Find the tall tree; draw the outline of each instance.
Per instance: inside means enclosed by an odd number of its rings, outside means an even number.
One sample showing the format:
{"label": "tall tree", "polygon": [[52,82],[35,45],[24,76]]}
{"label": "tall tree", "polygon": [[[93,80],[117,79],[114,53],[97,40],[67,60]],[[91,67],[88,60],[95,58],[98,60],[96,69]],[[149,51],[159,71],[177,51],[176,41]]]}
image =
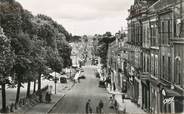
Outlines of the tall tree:
{"label": "tall tree", "polygon": [[2,87],[2,112],[6,112],[6,88],[5,88],[7,83],[10,83],[8,79],[10,78],[7,78],[11,75],[14,61],[14,54],[11,50],[10,40],[5,36],[1,27],[0,28],[0,62],[1,60],[0,65],[0,84]]}
{"label": "tall tree", "polygon": [[99,56],[101,59],[101,63],[105,66],[106,66],[107,60],[107,55],[109,44],[110,43],[114,41],[115,39],[115,37],[110,34],[112,33],[108,32],[105,32],[107,33],[103,34],[102,38],[101,38],[98,40],[97,53],[96,52],[97,56]]}
{"label": "tall tree", "polygon": [[16,75],[16,81],[18,85],[17,89],[16,102],[15,100],[16,104],[19,100],[20,90],[22,84],[21,83],[25,82],[26,77],[28,72],[30,69],[30,65],[32,62],[30,59],[30,53],[32,49],[32,44],[31,39],[30,39],[28,34],[20,33],[17,37],[17,38],[12,39],[12,43],[11,44],[15,52],[16,56],[14,68]]}

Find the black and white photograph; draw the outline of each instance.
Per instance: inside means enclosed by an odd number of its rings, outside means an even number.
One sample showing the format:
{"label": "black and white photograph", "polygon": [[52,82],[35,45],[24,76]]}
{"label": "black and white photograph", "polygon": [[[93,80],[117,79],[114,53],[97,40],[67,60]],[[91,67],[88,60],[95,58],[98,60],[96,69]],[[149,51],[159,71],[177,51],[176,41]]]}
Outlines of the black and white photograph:
{"label": "black and white photograph", "polygon": [[23,113],[27,114],[63,114],[67,113],[80,114],[184,114],[184,0],[0,0],[0,113],[6,114],[11,113],[19,114]]}

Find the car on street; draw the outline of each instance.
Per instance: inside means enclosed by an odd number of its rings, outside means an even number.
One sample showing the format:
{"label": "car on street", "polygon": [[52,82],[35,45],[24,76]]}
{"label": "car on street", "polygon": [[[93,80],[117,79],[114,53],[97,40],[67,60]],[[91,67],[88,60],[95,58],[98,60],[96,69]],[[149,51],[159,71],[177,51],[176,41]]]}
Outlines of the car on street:
{"label": "car on street", "polygon": [[100,79],[99,84],[98,86],[102,88],[105,88],[105,81],[101,81]]}
{"label": "car on street", "polygon": [[66,77],[60,77],[60,83],[67,83],[67,81]]}

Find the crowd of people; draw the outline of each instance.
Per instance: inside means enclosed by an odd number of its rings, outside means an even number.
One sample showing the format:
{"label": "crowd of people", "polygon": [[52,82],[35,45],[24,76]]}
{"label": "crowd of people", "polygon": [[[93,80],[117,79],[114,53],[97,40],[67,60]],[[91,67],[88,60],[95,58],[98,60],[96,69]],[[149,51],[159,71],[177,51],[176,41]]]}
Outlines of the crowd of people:
{"label": "crowd of people", "polygon": [[[99,102],[96,107],[96,112],[92,109],[91,103],[91,99],[88,99],[87,103],[86,101],[86,109],[85,107],[86,111],[86,114],[94,113],[99,113],[100,114],[104,112],[103,107],[104,109],[104,103],[101,99]],[[116,111],[117,113],[118,111],[118,103],[113,94],[109,99],[109,104],[108,102],[109,106],[108,107]]]}

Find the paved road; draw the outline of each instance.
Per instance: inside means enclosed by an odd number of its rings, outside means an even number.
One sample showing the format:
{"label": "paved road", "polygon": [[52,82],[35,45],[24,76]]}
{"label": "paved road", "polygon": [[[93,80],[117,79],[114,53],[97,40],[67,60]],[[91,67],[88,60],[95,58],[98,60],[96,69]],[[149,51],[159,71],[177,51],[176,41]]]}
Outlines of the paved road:
{"label": "paved road", "polygon": [[100,99],[102,99],[104,103],[104,112],[107,113],[112,113],[115,111],[109,108],[108,107],[109,94],[107,92],[104,88],[99,88],[98,85],[98,78],[97,80],[94,74],[95,69],[94,67],[86,66],[88,67],[84,67],[84,74],[86,77],[86,79],[80,81],[80,83],[77,83],[66,95],[62,100],[58,102],[58,103],[53,109],[51,112],[52,113],[85,113],[85,105],[88,99],[91,99],[92,102],[91,103],[93,111],[94,112],[96,112],[96,107]]}

